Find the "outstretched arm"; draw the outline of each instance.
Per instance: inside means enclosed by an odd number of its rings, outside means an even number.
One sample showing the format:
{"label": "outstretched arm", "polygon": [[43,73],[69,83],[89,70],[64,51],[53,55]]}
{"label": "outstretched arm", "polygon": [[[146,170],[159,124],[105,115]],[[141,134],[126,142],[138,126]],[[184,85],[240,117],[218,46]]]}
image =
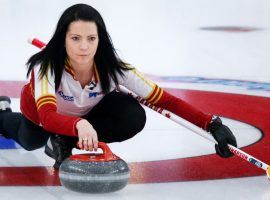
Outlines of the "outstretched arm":
{"label": "outstretched arm", "polygon": [[237,146],[236,140],[233,134],[227,126],[223,125],[221,119],[210,114],[206,114],[183,100],[172,95],[167,92],[161,88],[156,84],[150,80],[145,78],[144,76],[135,69],[126,72],[126,78],[123,82],[123,85],[143,98],[149,103],[156,106],[167,110],[183,118],[201,128],[205,130],[210,132],[218,143],[215,147],[217,154],[222,157],[229,157],[233,155],[228,148],[227,144],[230,144],[234,146]]}

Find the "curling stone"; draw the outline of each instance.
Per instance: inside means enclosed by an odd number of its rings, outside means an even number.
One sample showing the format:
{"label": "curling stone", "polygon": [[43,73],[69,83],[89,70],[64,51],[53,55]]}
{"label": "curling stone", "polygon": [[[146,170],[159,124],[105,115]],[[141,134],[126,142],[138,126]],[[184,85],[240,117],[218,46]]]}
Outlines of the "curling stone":
{"label": "curling stone", "polygon": [[126,162],[117,156],[112,153],[110,149],[105,143],[99,142],[99,148],[102,149],[103,153],[96,154],[92,153],[84,154],[79,154],[73,155],[68,158],[64,160],[60,167],[59,172],[60,181],[62,185],[71,190],[80,192],[89,193],[102,193],[113,192],[121,189],[125,187],[129,180],[130,175],[130,171]]}

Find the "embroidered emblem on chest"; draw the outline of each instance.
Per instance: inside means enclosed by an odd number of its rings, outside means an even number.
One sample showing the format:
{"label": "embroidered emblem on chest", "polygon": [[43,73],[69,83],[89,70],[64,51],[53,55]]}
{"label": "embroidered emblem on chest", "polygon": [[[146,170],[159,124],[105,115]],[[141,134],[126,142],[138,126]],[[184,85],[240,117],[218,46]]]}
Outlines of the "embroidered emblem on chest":
{"label": "embroidered emblem on chest", "polygon": [[68,96],[63,93],[63,91],[58,91],[58,93],[64,100],[69,101],[74,101],[74,97],[72,96]]}
{"label": "embroidered emblem on chest", "polygon": [[88,96],[90,97],[88,98],[96,98],[98,96],[103,94],[103,92],[90,92]]}

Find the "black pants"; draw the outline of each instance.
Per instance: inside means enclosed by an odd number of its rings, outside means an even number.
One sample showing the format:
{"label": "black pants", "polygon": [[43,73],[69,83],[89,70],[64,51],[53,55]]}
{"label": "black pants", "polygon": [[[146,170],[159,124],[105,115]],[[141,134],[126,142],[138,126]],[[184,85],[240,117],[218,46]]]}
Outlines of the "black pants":
{"label": "black pants", "polygon": [[[82,117],[83,118],[89,121],[97,132],[99,141],[108,143],[115,142],[120,142],[131,138],[143,129],[146,121],[146,117],[145,112],[141,105],[133,98],[125,94],[118,92],[111,92],[104,97],[88,114]],[[44,146],[51,134],[58,134],[56,133],[51,133],[46,131],[41,127],[28,120],[20,113],[0,111],[0,134],[2,134],[6,137],[13,139],[25,149],[30,151]]]}

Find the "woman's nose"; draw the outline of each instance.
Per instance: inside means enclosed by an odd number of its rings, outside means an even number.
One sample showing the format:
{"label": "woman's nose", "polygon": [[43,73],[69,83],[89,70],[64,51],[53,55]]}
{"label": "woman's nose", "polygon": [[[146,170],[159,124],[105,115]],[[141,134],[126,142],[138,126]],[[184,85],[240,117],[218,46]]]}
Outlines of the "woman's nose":
{"label": "woman's nose", "polygon": [[89,46],[88,45],[86,42],[82,42],[80,45],[80,49],[83,50],[87,50]]}

